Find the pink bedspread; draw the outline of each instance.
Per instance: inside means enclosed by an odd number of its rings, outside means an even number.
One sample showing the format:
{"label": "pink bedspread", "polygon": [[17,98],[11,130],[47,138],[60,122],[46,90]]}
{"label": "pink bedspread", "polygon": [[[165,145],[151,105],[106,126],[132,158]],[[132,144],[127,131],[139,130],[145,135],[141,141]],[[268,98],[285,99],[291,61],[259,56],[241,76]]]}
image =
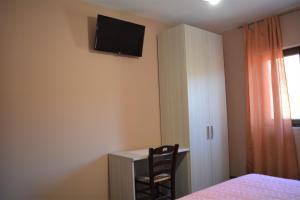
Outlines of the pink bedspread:
{"label": "pink bedspread", "polygon": [[261,175],[255,174],[250,174],[224,182],[200,191],[191,194],[179,199],[182,200],[300,200],[300,181],[279,178]]}

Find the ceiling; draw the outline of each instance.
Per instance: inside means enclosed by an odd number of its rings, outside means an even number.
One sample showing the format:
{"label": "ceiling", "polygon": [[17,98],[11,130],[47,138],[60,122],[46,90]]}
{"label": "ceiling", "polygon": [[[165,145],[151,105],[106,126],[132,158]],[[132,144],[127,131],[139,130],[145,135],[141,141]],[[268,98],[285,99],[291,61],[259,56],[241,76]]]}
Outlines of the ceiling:
{"label": "ceiling", "polygon": [[241,25],[255,21],[271,15],[277,14],[300,6],[300,0],[222,0],[219,4],[214,6],[203,0],[87,0],[88,2],[99,4],[106,7],[133,13],[133,14],[142,16],[173,24],[184,23],[220,33],[232,29]]}

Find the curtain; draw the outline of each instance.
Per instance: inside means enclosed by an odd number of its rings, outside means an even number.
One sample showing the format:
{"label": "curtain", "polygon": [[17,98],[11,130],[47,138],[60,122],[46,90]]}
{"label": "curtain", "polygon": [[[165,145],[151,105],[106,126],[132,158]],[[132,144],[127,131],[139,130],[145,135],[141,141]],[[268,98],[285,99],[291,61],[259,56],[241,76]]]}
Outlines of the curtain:
{"label": "curtain", "polygon": [[297,157],[295,141],[292,128],[289,102],[287,84],[283,59],[281,31],[279,17],[275,16],[244,27],[245,43],[246,50],[247,98],[248,119],[249,131],[247,137],[247,168],[248,172],[260,173],[268,175],[295,179],[299,178],[297,162]]}

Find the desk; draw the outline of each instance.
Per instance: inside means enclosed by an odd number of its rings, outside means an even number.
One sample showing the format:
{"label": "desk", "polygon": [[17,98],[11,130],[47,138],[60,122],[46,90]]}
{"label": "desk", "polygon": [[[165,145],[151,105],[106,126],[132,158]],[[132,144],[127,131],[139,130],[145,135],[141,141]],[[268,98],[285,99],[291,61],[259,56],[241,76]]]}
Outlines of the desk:
{"label": "desk", "polygon": [[[108,155],[109,161],[109,178],[110,196],[110,200],[135,200],[135,176],[144,175],[148,173],[148,168],[147,161],[149,149],[140,149],[138,150],[134,150],[111,153]],[[185,195],[190,192],[188,190],[188,180],[184,177],[188,177],[188,172],[185,167],[187,156],[184,155],[189,151],[189,149],[183,148],[179,148],[178,153],[177,165],[176,176],[176,195],[181,196]]]}

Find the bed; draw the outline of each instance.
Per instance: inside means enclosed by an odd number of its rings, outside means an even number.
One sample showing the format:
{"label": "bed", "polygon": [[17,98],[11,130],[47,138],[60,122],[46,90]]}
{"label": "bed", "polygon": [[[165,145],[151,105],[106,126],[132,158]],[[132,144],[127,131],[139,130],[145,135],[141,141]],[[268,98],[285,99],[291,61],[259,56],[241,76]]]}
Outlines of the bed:
{"label": "bed", "polygon": [[269,176],[254,174],[250,174],[248,175],[242,176],[216,185],[200,191],[191,194],[181,198],[178,200],[300,200],[300,181],[273,177]]}

